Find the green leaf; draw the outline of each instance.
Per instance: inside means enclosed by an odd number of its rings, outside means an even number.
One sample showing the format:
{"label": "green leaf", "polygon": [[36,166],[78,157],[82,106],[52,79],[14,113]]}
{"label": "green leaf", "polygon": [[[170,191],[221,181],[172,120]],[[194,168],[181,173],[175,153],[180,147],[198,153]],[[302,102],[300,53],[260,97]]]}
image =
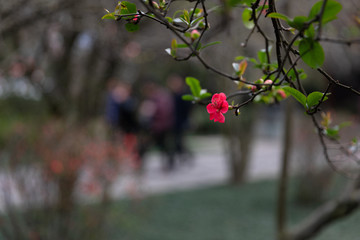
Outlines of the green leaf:
{"label": "green leaf", "polygon": [[233,7],[238,6],[236,5],[242,4],[242,0],[228,0],[226,1],[228,6]]}
{"label": "green leaf", "polygon": [[305,109],[308,109],[306,103],[306,96],[297,90],[293,88],[289,87],[283,87],[283,89],[285,92],[287,94],[292,96],[299,102],[303,105]]}
{"label": "green leaf", "polygon": [[251,4],[255,2],[257,0],[227,0],[227,4],[231,7],[234,7],[242,4],[246,4],[247,6],[251,7]]}
{"label": "green leaf", "polygon": [[267,16],[271,18],[275,18],[287,21],[287,22],[291,20],[286,16],[282,14],[274,12],[271,13],[267,15]]}
{"label": "green leaf", "polygon": [[305,30],[304,34],[307,38],[314,39],[315,35],[315,29],[314,24],[312,24]]}
{"label": "green leaf", "polygon": [[291,22],[291,20],[287,22],[289,25],[290,26],[298,30],[299,30],[303,29],[304,25],[304,23],[308,20],[306,16],[296,16]]}
{"label": "green leaf", "polygon": [[[308,95],[306,100],[308,108],[310,108],[316,106],[320,101],[323,97],[324,94],[320,92],[316,91],[314,92],[313,92]],[[328,99],[329,98],[325,96],[323,100],[324,101]]]}
{"label": "green leaf", "polygon": [[353,123],[349,121],[345,121],[345,122],[340,123],[338,127],[339,127],[339,129],[353,125],[351,124]]}
{"label": "green leaf", "polygon": [[198,17],[203,11],[203,10],[199,8],[195,8],[195,9],[190,11],[190,15],[193,14],[194,14],[195,17]]}
{"label": "green leaf", "polygon": [[307,74],[302,70],[303,71],[299,71],[299,77],[302,81],[303,80],[307,78]]}
{"label": "green leaf", "polygon": [[[196,43],[195,41],[193,44],[194,46],[198,45],[197,46],[196,50],[198,51],[202,48],[202,44],[199,42]],[[193,54],[193,56],[194,56],[194,55]]]}
{"label": "green leaf", "polygon": [[198,22],[203,20],[206,18],[202,17],[198,17],[200,18],[197,18],[190,23],[191,26],[195,26]]}
{"label": "green leaf", "polygon": [[[299,78],[302,80],[306,79],[307,78],[307,74],[305,73],[303,69],[297,69],[297,73]],[[287,74],[293,81],[296,80],[296,74],[293,68],[292,69],[291,68]]]}
{"label": "green leaf", "polygon": [[173,39],[171,42],[171,49],[176,49],[178,44],[177,43],[176,39]]}
{"label": "green leaf", "polygon": [[254,64],[258,64],[257,60],[253,58],[249,58],[248,60]]}
{"label": "green leaf", "polygon": [[120,0],[115,8],[115,12],[114,10],[115,15],[120,15],[121,7],[121,3]]}
{"label": "green leaf", "polygon": [[102,20],[107,19],[117,20],[116,19],[114,15],[114,11],[113,13],[109,13],[103,16],[102,19]]}
{"label": "green leaf", "polygon": [[182,15],[183,11],[184,10],[177,10],[173,15],[173,19],[177,18],[179,14]]}
{"label": "green leaf", "polygon": [[211,93],[205,92],[207,93],[203,93],[200,95],[200,99],[205,99],[210,97],[213,95]]}
{"label": "green leaf", "polygon": [[190,24],[190,16],[188,11],[187,10],[183,10],[183,17],[186,23],[189,24]]}
{"label": "green leaf", "polygon": [[246,58],[245,56],[237,56],[236,58],[235,56],[235,61],[240,61]]}
{"label": "green leaf", "polygon": [[127,11],[125,12],[127,13],[124,13],[121,11],[121,14],[132,14],[137,13],[137,9],[136,4],[130,2],[124,1],[122,2],[121,3],[121,10]]}
{"label": "green leaf", "polygon": [[[135,4],[130,2],[124,1],[123,2],[119,2],[115,9],[114,15],[120,15],[136,14],[137,12],[137,8]],[[128,20],[133,18],[133,16],[125,16],[121,18]]]}
{"label": "green leaf", "polygon": [[249,6],[250,6],[257,0],[242,0],[243,3]]}
{"label": "green leaf", "polygon": [[296,80],[296,75],[294,69],[293,68],[291,69],[287,72],[287,76],[293,81]]}
{"label": "green leaf", "polygon": [[235,61],[240,61],[245,59],[250,62],[256,65],[259,64],[255,58],[250,58],[243,56],[237,56],[236,58],[235,56]]}
{"label": "green leaf", "polygon": [[242,15],[242,19],[243,23],[246,28],[251,29],[254,27],[254,23],[252,19],[250,22],[250,20],[252,16],[252,9],[250,8],[245,8]]}
{"label": "green leaf", "polygon": [[299,45],[299,49],[302,60],[308,65],[313,68],[317,68],[321,66],[324,62],[325,58],[324,52],[322,47],[318,42],[308,38],[303,38],[305,39],[302,39]]}
{"label": "green leaf", "polygon": [[127,23],[126,22],[125,27],[128,32],[134,32],[138,30],[139,29],[139,25],[131,23]]}
{"label": "green leaf", "polygon": [[339,134],[339,129],[337,128],[329,128],[325,130],[325,134],[329,137],[333,139],[338,139],[340,137]]}
{"label": "green leaf", "polygon": [[[264,5],[260,4],[258,8],[256,9],[256,13],[262,12],[265,13],[268,8],[269,10],[269,5],[265,2],[266,5]],[[250,6],[251,8],[251,5]]]}
{"label": "green leaf", "polygon": [[195,97],[200,97],[201,88],[199,80],[195,79],[197,78],[190,77],[186,77],[186,79],[185,80],[187,85],[189,86],[192,93]]}
{"label": "green leaf", "polygon": [[191,38],[191,33],[189,32],[185,32],[184,35],[186,37]]}
{"label": "green leaf", "polygon": [[[322,17],[322,24],[324,24],[333,20],[337,18],[337,14],[341,11],[342,7],[342,5],[341,4],[334,0],[328,0],[325,7]],[[310,11],[308,19],[310,20],[316,17],[320,12],[322,7],[323,1],[318,1],[320,2],[315,3]]]}
{"label": "green leaf", "polygon": [[240,75],[243,75],[245,73],[247,66],[248,65],[246,60],[242,60],[239,64],[239,70],[238,70]]}
{"label": "green leaf", "polygon": [[264,64],[267,63],[267,58],[266,51],[265,49],[261,49],[257,54],[258,54],[258,58],[260,62],[260,63]]}
{"label": "green leaf", "polygon": [[187,101],[194,101],[195,99],[195,97],[193,95],[187,94],[186,95],[182,95],[182,100]]}
{"label": "green leaf", "polygon": [[170,17],[165,17],[166,19],[169,23],[173,23],[173,19]]}
{"label": "green leaf", "polygon": [[[178,45],[176,39],[173,39],[171,42],[171,44],[170,55],[175,58],[176,57],[177,47]],[[166,51],[169,53],[167,49]]]}
{"label": "green leaf", "polygon": [[186,44],[178,44],[177,43],[176,48],[186,48],[189,46]]}
{"label": "green leaf", "polygon": [[218,44],[222,43],[219,41],[213,41],[215,42],[211,42],[206,44],[199,49],[204,49],[204,48]]}

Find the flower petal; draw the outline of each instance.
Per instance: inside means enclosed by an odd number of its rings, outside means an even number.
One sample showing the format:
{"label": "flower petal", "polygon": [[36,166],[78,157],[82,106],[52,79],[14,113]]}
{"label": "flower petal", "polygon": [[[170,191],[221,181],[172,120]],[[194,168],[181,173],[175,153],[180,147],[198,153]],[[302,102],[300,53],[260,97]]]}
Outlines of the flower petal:
{"label": "flower petal", "polygon": [[223,93],[219,93],[218,96],[219,100],[226,101],[226,95]]}
{"label": "flower petal", "polygon": [[228,107],[229,105],[227,101],[225,100],[224,102],[223,100],[220,110],[221,113],[226,113],[228,111]]}
{"label": "flower petal", "polygon": [[210,104],[208,104],[206,108],[207,108],[207,112],[210,114],[216,112],[217,110],[213,105],[211,102]]}
{"label": "flower petal", "polygon": [[210,118],[208,119],[212,120],[216,119],[216,112],[212,113],[210,113]]}
{"label": "flower petal", "polygon": [[212,102],[218,101],[219,96],[220,95],[216,93],[216,95],[215,93],[212,97],[212,101],[211,99]]}
{"label": "flower petal", "polygon": [[215,117],[214,122],[224,123],[225,122],[225,118],[223,114],[219,113],[217,113],[216,115],[216,119]]}

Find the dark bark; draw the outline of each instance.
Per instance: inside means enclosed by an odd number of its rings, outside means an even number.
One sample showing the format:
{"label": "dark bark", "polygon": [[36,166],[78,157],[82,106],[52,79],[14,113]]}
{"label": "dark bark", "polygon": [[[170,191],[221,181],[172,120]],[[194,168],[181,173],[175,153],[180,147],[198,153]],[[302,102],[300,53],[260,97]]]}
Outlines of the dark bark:
{"label": "dark bark", "polygon": [[[247,176],[247,172],[250,161],[251,155],[251,149],[254,138],[254,132],[256,108],[244,110],[244,114],[238,117],[234,117],[233,124],[229,123],[229,127],[227,130],[227,136],[229,140],[229,151],[230,177],[230,183],[236,185],[243,184],[246,180]],[[232,119],[228,120],[232,121]]]}
{"label": "dark bark", "polygon": [[341,198],[327,202],[314,211],[311,215],[304,220],[298,225],[292,229],[288,231],[286,240],[304,240],[309,239],[313,237],[319,233],[323,228],[328,227],[328,225],[349,215],[355,211],[359,207],[360,199],[360,191],[358,186],[360,179],[356,179],[354,186],[349,193],[345,193]]}
{"label": "dark bark", "polygon": [[287,213],[287,202],[288,182],[289,168],[289,164],[291,153],[292,142],[293,126],[292,120],[293,112],[293,106],[292,101],[287,101],[286,106],[285,112],[284,131],[283,142],[282,146],[283,146],[281,161],[281,166],[279,178],[279,182],[277,196],[277,211],[276,216],[277,230],[278,240],[285,239],[284,233],[286,229]]}

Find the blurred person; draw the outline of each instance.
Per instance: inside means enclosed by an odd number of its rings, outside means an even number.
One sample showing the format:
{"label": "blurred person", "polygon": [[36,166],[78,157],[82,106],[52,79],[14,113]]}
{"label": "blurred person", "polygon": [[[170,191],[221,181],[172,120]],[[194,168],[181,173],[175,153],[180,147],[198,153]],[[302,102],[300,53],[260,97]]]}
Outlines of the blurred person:
{"label": "blurred person", "polygon": [[108,92],[106,102],[106,120],[109,125],[111,129],[122,134],[135,134],[138,129],[138,124],[136,118],[136,103],[135,99],[131,95],[131,87],[129,84],[122,82],[118,82],[113,79],[109,81],[108,88]]}
{"label": "blurred person", "polygon": [[192,103],[188,101],[184,101],[182,98],[183,95],[188,93],[184,80],[181,76],[177,75],[170,75],[167,80],[167,85],[171,91],[174,105],[174,118],[173,134],[175,149],[175,154],[179,154],[181,162],[186,162],[184,161],[190,160],[189,155],[190,154],[186,147],[184,143],[184,135],[185,131],[189,128],[189,117],[192,105]]}
{"label": "blurred person", "polygon": [[111,79],[108,84],[108,91],[106,101],[105,111],[105,115],[106,121],[109,127],[110,133],[110,138],[112,141],[116,141],[123,146],[128,149],[132,149],[137,152],[132,153],[133,158],[132,158],[130,163],[132,167],[136,169],[140,166],[139,161],[137,149],[138,147],[138,140],[137,133],[138,135],[139,125],[136,116],[136,101],[132,95],[132,90],[130,85],[126,83]]}
{"label": "blurred person", "polygon": [[114,90],[116,85],[116,80],[114,79],[110,79],[107,85],[107,90],[105,104],[105,118],[106,122],[111,129],[111,130],[115,130],[117,128],[117,124],[119,119],[118,104],[117,98]]}
{"label": "blurred person", "polygon": [[150,146],[155,145],[166,155],[166,160],[164,164],[164,170],[169,171],[174,170],[174,158],[172,142],[170,140],[171,135],[174,124],[174,108],[172,98],[170,92],[165,88],[152,81],[148,81],[143,86],[144,100],[140,106],[139,113],[140,122],[145,135],[142,140],[143,140],[140,148],[140,157],[143,158],[143,157]]}

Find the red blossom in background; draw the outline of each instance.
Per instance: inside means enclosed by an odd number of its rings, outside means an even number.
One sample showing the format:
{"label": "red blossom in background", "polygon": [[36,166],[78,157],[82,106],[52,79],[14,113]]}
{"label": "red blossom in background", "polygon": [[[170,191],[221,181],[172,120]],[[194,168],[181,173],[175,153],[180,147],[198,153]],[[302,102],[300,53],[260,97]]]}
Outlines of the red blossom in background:
{"label": "red blossom in background", "polygon": [[225,122],[225,118],[223,114],[227,112],[229,104],[228,103],[226,100],[226,95],[223,93],[217,93],[213,95],[211,103],[210,102],[207,106],[207,110],[210,115],[210,120],[214,120],[214,122],[218,122],[223,123]]}
{"label": "red blossom in background", "polygon": [[283,89],[279,89],[278,91],[277,89],[277,94],[283,99],[285,99],[287,96],[284,90]]}
{"label": "red blossom in background", "polygon": [[[73,192],[81,190],[86,194],[97,195],[101,194],[105,191],[107,187],[114,183],[122,172],[130,169],[134,170],[140,167],[140,160],[137,152],[138,144],[136,135],[126,134],[121,138],[108,140],[105,138],[93,136],[84,128],[68,129],[64,128],[61,122],[50,122],[44,125],[35,146],[36,153],[43,162],[44,178],[48,181],[53,181],[57,183],[66,185],[66,191]],[[16,153],[21,151],[16,149]]]}
{"label": "red blossom in background", "polygon": [[64,167],[62,162],[58,160],[54,159],[50,161],[50,169],[54,174],[59,175],[64,171]]}

